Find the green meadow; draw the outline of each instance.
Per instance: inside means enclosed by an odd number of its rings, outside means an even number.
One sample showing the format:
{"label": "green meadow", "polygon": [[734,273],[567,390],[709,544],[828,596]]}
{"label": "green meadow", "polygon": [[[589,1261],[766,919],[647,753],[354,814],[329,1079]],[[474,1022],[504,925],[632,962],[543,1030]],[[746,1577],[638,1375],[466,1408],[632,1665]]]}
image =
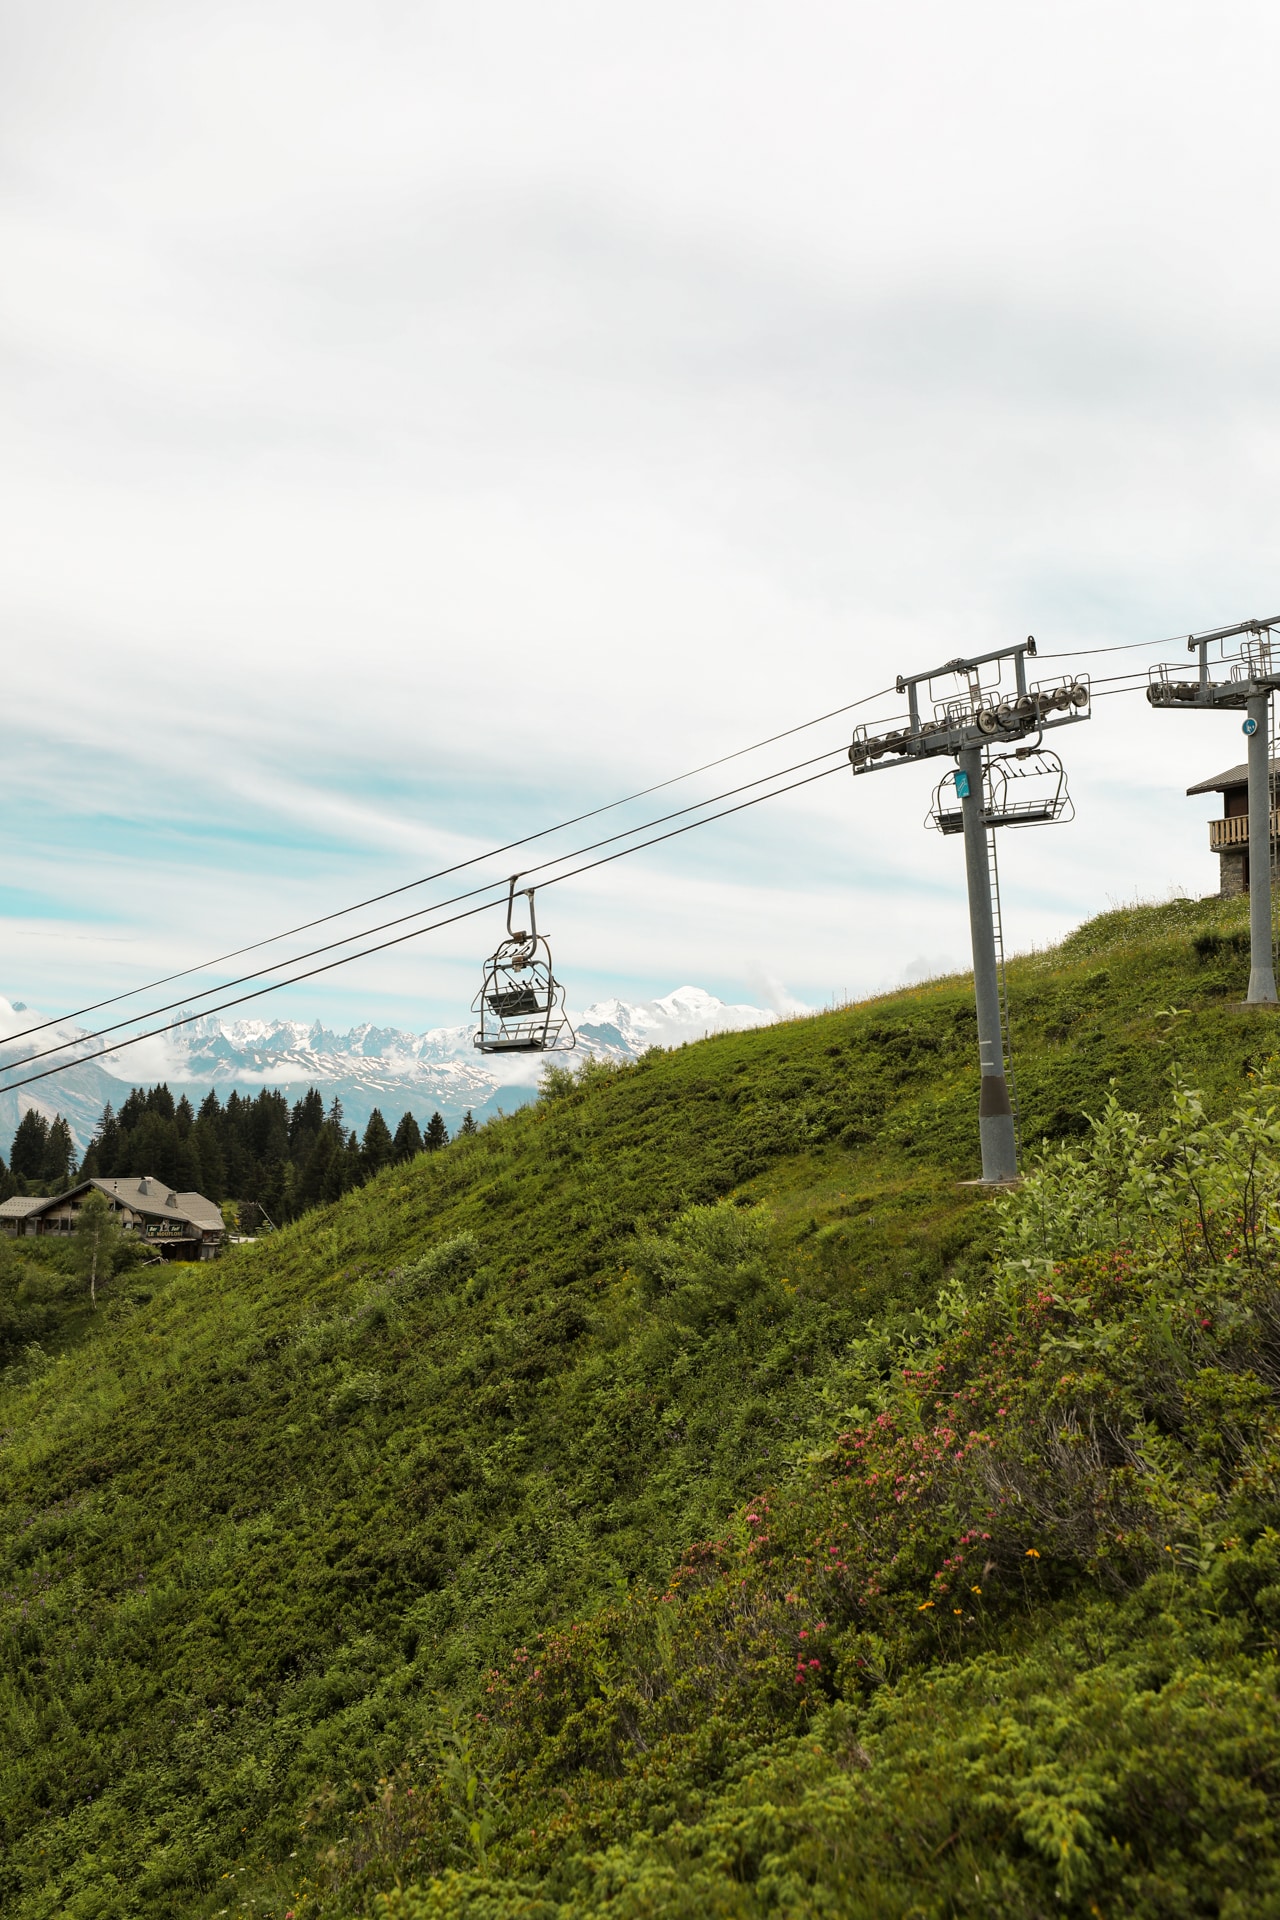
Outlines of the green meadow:
{"label": "green meadow", "polygon": [[1001,1201],[976,1186],[976,1030],[966,978],[546,1082],[537,1103],[407,1163],[215,1265],[124,1271],[94,1309],[17,1243],[0,1245],[0,1292],[15,1327],[0,1385],[0,1900],[14,1920],[223,1915],[575,1920],[589,1916],[1280,1915],[1278,1635],[1280,1631],[1280,1109],[1268,1019],[1243,1013],[1245,904],[1206,901],[1117,910],[1009,968],[1026,1181]]}

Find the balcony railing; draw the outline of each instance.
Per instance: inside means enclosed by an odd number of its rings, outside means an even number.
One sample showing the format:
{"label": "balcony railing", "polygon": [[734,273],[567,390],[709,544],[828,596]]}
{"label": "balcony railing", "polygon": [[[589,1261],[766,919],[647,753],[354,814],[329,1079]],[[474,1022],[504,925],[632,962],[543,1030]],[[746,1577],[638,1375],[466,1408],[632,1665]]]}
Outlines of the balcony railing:
{"label": "balcony railing", "polygon": [[[1248,839],[1248,815],[1237,815],[1209,821],[1210,849],[1216,852],[1247,847]],[[1271,834],[1273,841],[1280,837],[1280,811],[1273,811],[1271,815]]]}

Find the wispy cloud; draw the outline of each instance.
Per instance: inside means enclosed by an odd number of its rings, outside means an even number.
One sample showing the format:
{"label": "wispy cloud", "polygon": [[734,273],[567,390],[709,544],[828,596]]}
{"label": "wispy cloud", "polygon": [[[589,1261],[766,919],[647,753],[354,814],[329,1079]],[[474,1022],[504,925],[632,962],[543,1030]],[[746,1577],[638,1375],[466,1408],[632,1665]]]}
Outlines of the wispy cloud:
{"label": "wispy cloud", "polygon": [[[76,1],[11,14],[0,76],[0,219],[8,266],[0,331],[5,626],[7,990],[67,1006],[481,851],[958,652],[1035,630],[1043,645],[1147,637],[1273,608],[1278,372],[1264,234],[1277,224],[1267,90],[1279,29],[1259,4],[1220,18],[1093,3],[1056,17],[1006,5],[767,9],[473,10],[128,4],[109,13]],[[693,977],[722,995],[822,1003],[967,949],[957,849],[922,831],[928,779],[900,771],[812,788],[548,895],[547,914],[583,994],[647,997]],[[1191,779],[1237,755],[1228,731],[1110,701],[1067,744],[1078,824],[1010,847],[1003,869],[1012,942],[1045,940],[1116,893],[1214,884]],[[456,1017],[492,928],[469,924],[288,996],[291,1014],[376,1014],[415,1027]],[[1248,257],[1250,297],[1225,295]]]}

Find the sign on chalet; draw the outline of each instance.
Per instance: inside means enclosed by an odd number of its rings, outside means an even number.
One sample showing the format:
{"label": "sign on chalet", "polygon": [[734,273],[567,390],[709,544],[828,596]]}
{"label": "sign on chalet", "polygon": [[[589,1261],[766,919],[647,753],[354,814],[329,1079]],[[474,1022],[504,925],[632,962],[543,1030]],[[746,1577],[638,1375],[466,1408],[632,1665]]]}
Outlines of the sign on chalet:
{"label": "sign on chalet", "polygon": [[[1209,822],[1210,849],[1220,856],[1220,896],[1225,899],[1247,893],[1249,889],[1248,763],[1242,763],[1186,789],[1189,797],[1215,792],[1223,793],[1224,817]],[[1272,859],[1275,855],[1275,843],[1280,834],[1280,813],[1273,810],[1271,816]],[[1280,770],[1280,759],[1270,761],[1274,801],[1274,779]]]}
{"label": "sign on chalet", "polygon": [[219,1206],[197,1193],[178,1193],[151,1176],[91,1179],[59,1195],[48,1197],[13,1197],[0,1204],[0,1229],[10,1235],[72,1234],[85,1199],[94,1190],[105,1195],[123,1230],[135,1236],[164,1258],[183,1260],[215,1259],[225,1240],[225,1227]]}

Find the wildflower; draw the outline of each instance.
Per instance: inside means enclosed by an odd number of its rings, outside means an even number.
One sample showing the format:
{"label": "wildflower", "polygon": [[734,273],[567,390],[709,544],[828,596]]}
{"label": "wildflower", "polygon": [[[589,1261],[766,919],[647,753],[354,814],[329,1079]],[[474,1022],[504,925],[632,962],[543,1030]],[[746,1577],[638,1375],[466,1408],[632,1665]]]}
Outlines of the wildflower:
{"label": "wildflower", "polygon": [[1037,1558],[1041,1557],[1038,1550],[1034,1548],[1026,1549],[1026,1555],[1023,1557],[1032,1557]]}
{"label": "wildflower", "polygon": [[917,1607],[916,1611],[923,1611],[931,1609],[935,1603],[931,1601],[929,1601]]}
{"label": "wildflower", "polygon": [[981,1594],[982,1588],[978,1585],[972,1585],[970,1591],[976,1594]]}

